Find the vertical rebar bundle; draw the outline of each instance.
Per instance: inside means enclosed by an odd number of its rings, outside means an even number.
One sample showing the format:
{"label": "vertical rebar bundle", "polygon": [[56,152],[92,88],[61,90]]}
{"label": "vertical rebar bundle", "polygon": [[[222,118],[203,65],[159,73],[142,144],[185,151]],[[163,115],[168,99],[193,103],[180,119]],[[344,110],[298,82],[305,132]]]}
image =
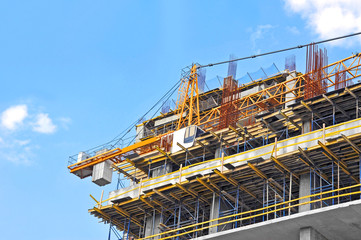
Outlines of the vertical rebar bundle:
{"label": "vertical rebar bundle", "polygon": [[324,76],[328,74],[324,70],[324,66],[328,65],[327,49],[318,49],[317,45],[312,44],[307,46],[306,55],[306,69],[304,93],[304,99],[309,99],[317,96],[322,94],[326,92],[326,84],[327,86],[326,80]]}
{"label": "vertical rebar bundle", "polygon": [[221,129],[226,128],[230,126],[235,127],[238,119],[238,112],[239,112],[237,103],[239,98],[238,86],[238,82],[231,77],[233,76],[228,76],[230,77],[224,78],[224,80],[222,97],[222,101],[220,111],[220,115],[218,129]]}

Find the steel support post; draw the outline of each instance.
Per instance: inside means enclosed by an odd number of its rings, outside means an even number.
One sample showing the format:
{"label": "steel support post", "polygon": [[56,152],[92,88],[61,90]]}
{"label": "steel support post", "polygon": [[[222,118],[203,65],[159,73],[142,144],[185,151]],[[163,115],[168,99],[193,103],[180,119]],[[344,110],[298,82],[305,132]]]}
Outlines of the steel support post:
{"label": "steel support post", "polygon": [[110,221],[109,231],[108,236],[108,240],[112,239],[111,238],[111,232],[112,224]]}

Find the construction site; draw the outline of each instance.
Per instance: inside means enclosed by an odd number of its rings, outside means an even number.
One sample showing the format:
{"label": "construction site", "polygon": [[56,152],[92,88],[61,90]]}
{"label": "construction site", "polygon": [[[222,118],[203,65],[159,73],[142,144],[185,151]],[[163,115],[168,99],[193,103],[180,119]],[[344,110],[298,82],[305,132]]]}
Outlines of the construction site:
{"label": "construction site", "polygon": [[152,118],[139,123],[132,129],[135,133],[126,144],[118,139],[105,145],[70,156],[68,167],[71,173],[82,179],[91,178],[93,183],[102,186],[115,182],[113,191],[101,193],[101,198],[94,198],[94,206],[88,206],[90,215],[109,226],[109,239],[212,239],[216,238],[233,239],[361,239],[361,128],[360,107],[361,91],[361,54],[357,53],[329,64],[327,50],[316,44],[307,44],[306,49],[306,69],[303,73],[296,70],[294,59],[287,59],[284,70],[264,75],[257,79],[251,78],[247,83],[235,80],[236,61],[228,61],[228,72],[221,82],[221,86],[205,88],[204,66],[195,63],[183,70],[180,79],[175,86],[177,97],[173,107],[163,105],[162,111]]}

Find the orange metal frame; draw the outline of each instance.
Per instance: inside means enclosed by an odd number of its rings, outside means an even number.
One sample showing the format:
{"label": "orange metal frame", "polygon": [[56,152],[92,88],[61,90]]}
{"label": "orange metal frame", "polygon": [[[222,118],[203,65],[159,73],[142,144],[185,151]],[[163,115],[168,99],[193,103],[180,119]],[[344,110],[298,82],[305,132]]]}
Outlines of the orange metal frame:
{"label": "orange metal frame", "polygon": [[198,83],[197,66],[193,65],[188,79],[182,79],[181,85],[180,85],[178,98],[177,105],[178,110],[177,113],[179,117],[177,126],[177,130],[183,127],[188,126],[193,124],[198,125],[200,124],[199,96],[198,87]]}
{"label": "orange metal frame", "polygon": [[[250,117],[260,112],[283,104],[304,97],[304,86],[306,82],[306,77],[311,73],[306,73],[304,74],[264,89],[253,94],[248,95],[239,99],[236,103],[239,107],[240,119]],[[326,81],[325,91],[336,87],[336,84],[340,84],[342,82],[346,82],[361,76],[361,54],[357,54],[325,66],[321,70],[323,74],[322,80]],[[213,109],[202,116],[200,126],[205,130],[213,127],[218,124],[220,113],[220,106]],[[349,76],[335,82],[335,76],[341,73],[348,73]],[[286,97],[286,94],[291,95]]]}
{"label": "orange metal frame", "polygon": [[[262,90],[239,99],[233,104],[238,105],[239,119],[250,117],[258,113],[263,111],[297,99],[303,98],[304,87],[306,78],[310,73],[306,73]],[[177,129],[185,126],[194,124],[199,126],[205,130],[213,128],[218,125],[220,113],[220,106],[205,112],[200,113],[199,106],[197,69],[196,65],[193,65],[188,79],[184,79],[181,84],[179,92],[179,96],[177,104],[179,117]],[[335,88],[337,84],[351,80],[361,76],[361,54],[357,54],[341,60],[321,68],[323,79],[326,83],[325,90]],[[117,163],[121,161],[121,155],[125,153],[148,145],[160,140],[162,136],[171,133],[170,132],[136,143],[128,147],[122,149],[116,148],[106,152],[68,166],[71,173],[81,170],[107,160]],[[336,76],[341,73],[346,73],[349,75],[340,81]],[[286,93],[291,95],[286,97]]]}
{"label": "orange metal frame", "polygon": [[130,146],[126,147],[122,149],[118,148],[113,149],[98,155],[89,158],[84,160],[68,166],[68,168],[72,174],[82,169],[93,166],[98,163],[105,162],[103,161],[110,160],[114,162],[114,163],[118,163],[122,161],[121,159],[121,155],[133,150],[146,146],[160,140],[161,136],[157,136],[147,140],[136,143]]}

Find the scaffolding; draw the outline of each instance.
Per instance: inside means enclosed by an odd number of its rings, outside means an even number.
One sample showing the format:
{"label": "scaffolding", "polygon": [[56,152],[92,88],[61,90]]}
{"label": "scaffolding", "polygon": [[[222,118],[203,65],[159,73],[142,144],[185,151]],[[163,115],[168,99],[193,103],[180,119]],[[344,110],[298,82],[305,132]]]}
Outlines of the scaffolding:
{"label": "scaffolding", "polygon": [[[109,224],[109,240],[112,233],[118,239],[191,239],[230,229],[238,228],[295,214],[359,199],[361,195],[361,142],[359,110],[359,100],[361,96],[361,84],[356,82],[361,76],[361,54],[354,55],[331,64],[327,64],[327,53],[311,45],[307,51],[307,70],[305,74],[287,71],[241,86],[234,80],[235,66],[230,67],[233,76],[225,77],[223,87],[205,92],[199,91],[198,80],[205,73],[199,74],[196,64],[183,72],[177,103],[177,108],[170,112],[167,106],[159,117],[145,121],[142,130],[145,137],[138,142],[124,148],[116,148],[97,154],[86,153],[88,157],[74,163],[75,156],[69,166],[71,172],[82,178],[90,176],[94,165],[111,160],[112,169],[131,181],[131,185],[110,192],[108,197],[97,200],[94,196],[95,206],[88,210],[90,214]],[[286,63],[293,69],[292,59]]]}

